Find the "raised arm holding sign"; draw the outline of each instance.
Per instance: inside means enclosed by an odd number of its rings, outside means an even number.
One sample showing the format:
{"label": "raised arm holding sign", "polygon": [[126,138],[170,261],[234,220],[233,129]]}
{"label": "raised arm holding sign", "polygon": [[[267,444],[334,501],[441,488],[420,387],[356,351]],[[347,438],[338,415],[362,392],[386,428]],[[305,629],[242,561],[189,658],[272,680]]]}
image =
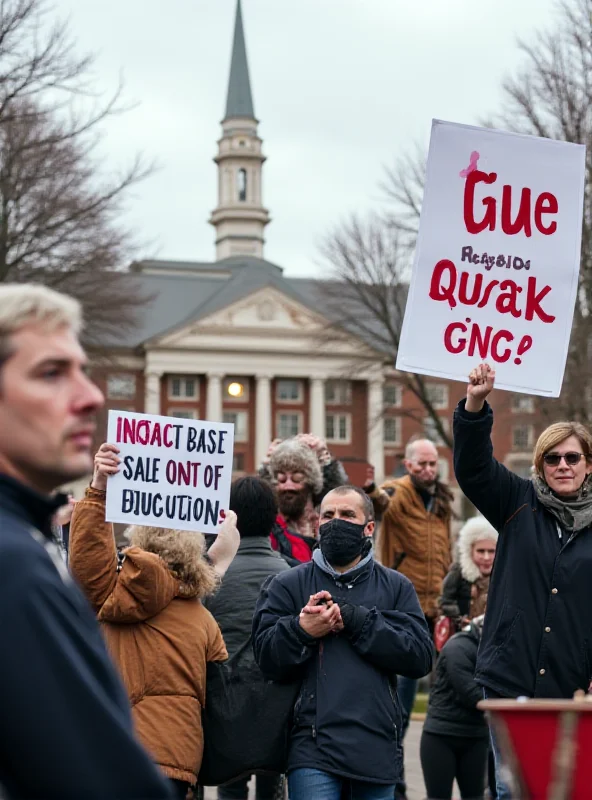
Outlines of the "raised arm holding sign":
{"label": "raised arm holding sign", "polygon": [[[105,496],[109,486],[123,475],[126,455],[124,445],[104,443],[95,456],[93,479],[83,499],[76,504],[72,520],[70,567],[102,623],[106,640],[126,685],[139,737],[167,777],[174,782],[176,794],[184,796],[190,785],[195,785],[201,762],[203,743],[201,716],[204,702],[207,662],[226,660],[227,654],[218,625],[200,600],[217,590],[219,580],[237,550],[240,538],[236,526],[236,515],[228,510],[208,562],[204,556],[205,542],[202,533],[172,527],[132,524],[125,533],[130,545],[118,555],[111,524],[105,521]],[[155,460],[153,470],[153,474],[159,473]]]}
{"label": "raised arm holding sign", "polygon": [[[216,540],[208,552],[208,558],[218,576],[222,578],[236,554],[240,541],[240,535],[236,525],[238,516],[232,511],[227,511],[223,522],[219,530]],[[90,487],[101,492],[106,492],[109,478],[119,473],[121,468],[120,449],[115,445],[103,443],[95,456],[93,476]]]}

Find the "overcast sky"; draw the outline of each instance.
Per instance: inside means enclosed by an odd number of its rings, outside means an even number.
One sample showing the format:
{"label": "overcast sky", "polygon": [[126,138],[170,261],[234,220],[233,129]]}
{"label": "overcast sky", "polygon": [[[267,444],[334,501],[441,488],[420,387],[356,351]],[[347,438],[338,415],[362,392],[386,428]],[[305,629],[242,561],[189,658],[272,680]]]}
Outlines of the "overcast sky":
{"label": "overcast sky", "polygon": [[[553,0],[243,0],[243,13],[254,103],[268,160],[264,167],[264,202],[271,214],[264,256],[294,275],[318,274],[318,244],[327,231],[352,211],[364,212],[382,205],[379,184],[384,167],[417,141],[427,142],[432,117],[471,124],[501,105],[500,82],[521,63],[515,39],[528,37],[553,19]],[[236,0],[55,0],[57,14],[68,17],[80,50],[97,52],[96,75],[98,86],[112,89],[123,71],[127,99],[138,104],[130,113],[109,123],[102,149],[109,167],[123,164],[139,150],[159,163],[159,171],[136,189],[129,203],[128,220],[143,241],[152,243],[144,255],[183,260],[213,260],[215,231],[206,222],[217,201],[214,157],[225,105]]]}

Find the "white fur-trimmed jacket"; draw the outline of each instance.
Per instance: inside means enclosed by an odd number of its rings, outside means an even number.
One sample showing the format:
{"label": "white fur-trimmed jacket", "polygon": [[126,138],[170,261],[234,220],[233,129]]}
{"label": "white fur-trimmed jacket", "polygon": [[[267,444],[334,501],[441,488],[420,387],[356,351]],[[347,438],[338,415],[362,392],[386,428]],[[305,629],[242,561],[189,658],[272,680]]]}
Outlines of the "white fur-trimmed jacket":
{"label": "white fur-trimmed jacket", "polygon": [[472,557],[472,548],[476,542],[486,539],[497,541],[498,533],[483,516],[478,515],[469,519],[462,527],[457,542],[458,559],[452,566],[443,583],[442,592],[439,603],[442,614],[449,617],[460,617],[469,616],[473,587],[480,578],[480,572]]}

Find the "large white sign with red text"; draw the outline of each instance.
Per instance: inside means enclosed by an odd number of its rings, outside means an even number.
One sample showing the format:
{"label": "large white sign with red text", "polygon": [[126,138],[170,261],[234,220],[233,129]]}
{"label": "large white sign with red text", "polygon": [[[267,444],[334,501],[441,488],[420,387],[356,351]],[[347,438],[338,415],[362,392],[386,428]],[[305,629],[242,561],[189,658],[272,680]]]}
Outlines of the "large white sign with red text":
{"label": "large white sign with red text", "polygon": [[496,388],[549,396],[560,395],[578,284],[586,148],[578,145],[433,120],[422,211],[413,271],[396,366],[399,370],[465,381],[472,367],[485,360],[496,369]]}
{"label": "large white sign with red text", "polygon": [[121,463],[119,472],[108,479],[106,501],[106,521],[211,533],[216,533],[228,510],[232,472],[234,426],[229,424],[110,410],[108,421],[108,442],[118,446]]}

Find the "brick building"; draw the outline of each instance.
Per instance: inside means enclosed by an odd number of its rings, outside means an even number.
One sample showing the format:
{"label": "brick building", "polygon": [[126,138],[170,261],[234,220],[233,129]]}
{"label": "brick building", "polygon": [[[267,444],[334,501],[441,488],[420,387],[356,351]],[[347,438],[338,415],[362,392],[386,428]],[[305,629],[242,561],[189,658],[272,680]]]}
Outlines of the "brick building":
{"label": "brick building", "polygon": [[[321,285],[313,280],[286,277],[282,268],[263,259],[264,230],[270,219],[262,200],[262,168],[265,160],[253,105],[240,4],[238,0],[225,116],[215,159],[218,171],[218,203],[209,220],[216,233],[216,261],[208,262],[141,261],[131,265],[139,290],[151,299],[136,330],[116,341],[104,342],[110,353],[109,366],[95,366],[94,377],[106,394],[107,407],[235,423],[235,473],[254,472],[273,438],[309,431],[326,439],[332,452],[344,461],[352,481],[363,482],[367,462],[374,464],[378,480],[394,472],[402,457],[405,441],[421,431],[434,440],[432,420],[425,419],[395,370],[385,365],[385,355],[354,336],[345,336],[337,343],[326,339],[326,312]],[[532,398],[497,392],[494,401],[497,417],[494,443],[497,456],[522,474],[528,471],[537,422]],[[449,428],[455,404],[465,392],[464,384],[435,380],[429,385],[435,407]],[[440,447],[441,476],[453,481],[449,450]],[[98,436],[105,437],[105,413]]]}

